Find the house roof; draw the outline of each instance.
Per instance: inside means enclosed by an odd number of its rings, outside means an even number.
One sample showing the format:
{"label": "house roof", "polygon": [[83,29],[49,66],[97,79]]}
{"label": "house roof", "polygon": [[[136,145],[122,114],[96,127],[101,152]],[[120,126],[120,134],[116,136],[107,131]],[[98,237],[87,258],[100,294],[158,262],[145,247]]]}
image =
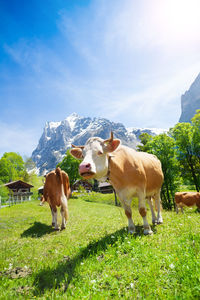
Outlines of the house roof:
{"label": "house roof", "polygon": [[73,185],[73,186],[77,184],[85,184],[92,187],[92,184],[90,183],[86,180],[78,179],[80,180],[76,180],[76,181]]}
{"label": "house roof", "polygon": [[23,187],[26,188],[30,188],[34,187],[34,186],[25,182],[21,180],[16,180],[18,181],[13,181],[5,184],[3,185],[11,189],[22,187],[23,189]]}
{"label": "house roof", "polygon": [[99,188],[106,187],[112,187],[112,185],[108,182],[101,182],[103,183],[99,183]]}

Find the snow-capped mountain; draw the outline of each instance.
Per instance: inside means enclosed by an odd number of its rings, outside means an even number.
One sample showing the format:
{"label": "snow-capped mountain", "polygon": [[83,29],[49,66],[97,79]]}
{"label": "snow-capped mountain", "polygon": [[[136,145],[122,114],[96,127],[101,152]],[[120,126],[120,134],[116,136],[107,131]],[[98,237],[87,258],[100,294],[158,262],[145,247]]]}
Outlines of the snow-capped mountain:
{"label": "snow-capped mountain", "polygon": [[144,132],[146,132],[152,135],[157,135],[165,130],[159,129],[152,129],[126,128],[122,123],[115,123],[108,120],[104,118],[97,118],[81,117],[74,113],[73,113],[64,120],[59,122],[47,122],[44,129],[43,133],[40,139],[37,147],[32,154],[32,158],[36,165],[40,174],[45,174],[51,170],[55,168],[58,163],[61,162],[68,148],[70,148],[71,144],[80,145],[84,145],[88,138],[96,136],[106,139],[110,136],[110,131],[113,131],[115,138],[119,138],[123,144],[135,148],[139,143],[139,135]]}
{"label": "snow-capped mountain", "polygon": [[190,122],[192,117],[194,116],[197,109],[200,109],[200,72],[199,74],[195,80],[190,87],[189,90],[184,93],[181,98],[181,116],[179,122]]}

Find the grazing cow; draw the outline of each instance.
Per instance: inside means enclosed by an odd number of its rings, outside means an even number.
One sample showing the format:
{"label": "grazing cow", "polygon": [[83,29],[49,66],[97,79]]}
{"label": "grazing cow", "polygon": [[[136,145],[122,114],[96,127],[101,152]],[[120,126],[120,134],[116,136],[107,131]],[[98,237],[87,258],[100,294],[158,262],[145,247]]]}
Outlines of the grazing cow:
{"label": "grazing cow", "polygon": [[200,193],[198,192],[178,192],[176,193],[175,194],[176,211],[178,215],[178,211],[180,207],[183,214],[183,206],[191,207],[196,205],[200,210]]}
{"label": "grazing cow", "polygon": [[61,229],[64,229],[66,226],[66,222],[68,218],[68,205],[67,200],[69,199],[71,191],[70,192],[69,178],[67,174],[58,167],[53,171],[52,171],[46,175],[46,180],[44,186],[43,198],[42,202],[47,201],[49,204],[51,210],[52,216],[52,224],[55,228],[55,230],[59,230],[59,227],[57,221],[57,207],[61,206],[61,210],[62,222]]}
{"label": "grazing cow", "polygon": [[[162,223],[160,199],[160,192],[163,181],[163,175],[160,162],[156,156],[142,152],[138,152],[131,148],[120,145],[120,140],[114,139],[112,131],[110,138],[106,140],[96,137],[89,138],[84,146],[76,146],[72,145],[71,154],[75,157],[83,160],[79,167],[79,172],[82,177],[86,179],[94,178],[98,180],[108,179],[114,188],[121,202],[128,220],[128,228],[130,233],[135,233],[135,226],[132,220],[132,215],[131,204],[133,196],[137,196],[139,200],[139,212],[143,219],[144,227],[144,234],[153,234],[147,220],[146,213],[145,199],[148,199],[152,214],[152,223]],[[154,212],[151,198],[155,199],[158,212],[157,219]]]}

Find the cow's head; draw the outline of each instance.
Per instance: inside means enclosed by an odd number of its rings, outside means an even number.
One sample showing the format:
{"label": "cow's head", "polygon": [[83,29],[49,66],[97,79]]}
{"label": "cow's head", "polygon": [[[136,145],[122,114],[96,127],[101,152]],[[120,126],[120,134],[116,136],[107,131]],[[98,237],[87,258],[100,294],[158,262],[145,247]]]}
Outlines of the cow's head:
{"label": "cow's head", "polygon": [[83,160],[79,166],[79,171],[80,175],[86,179],[90,179],[92,178],[99,179],[106,176],[108,171],[108,154],[116,150],[120,143],[120,140],[116,139],[113,139],[113,134],[111,131],[111,135],[109,139],[105,140],[102,139],[98,137],[93,137],[87,140],[85,146],[76,146],[72,145],[73,149],[71,149],[70,153],[76,158],[80,159],[84,159]]}

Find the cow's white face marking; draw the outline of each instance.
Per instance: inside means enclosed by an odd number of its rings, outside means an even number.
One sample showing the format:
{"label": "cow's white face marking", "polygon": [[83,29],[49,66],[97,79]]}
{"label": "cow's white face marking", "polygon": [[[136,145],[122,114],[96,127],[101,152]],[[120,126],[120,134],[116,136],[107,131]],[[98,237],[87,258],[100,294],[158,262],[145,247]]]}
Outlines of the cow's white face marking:
{"label": "cow's white face marking", "polygon": [[105,178],[108,172],[108,153],[112,152],[116,150],[120,143],[120,139],[113,139],[113,134],[111,131],[111,136],[108,140],[104,140],[98,137],[95,137],[88,139],[85,146],[77,146],[72,145],[73,149],[70,150],[70,153],[75,157],[79,159],[83,159],[82,163],[79,166],[79,172],[82,177],[86,179],[89,179],[94,178],[100,180],[102,180],[102,178]]}
{"label": "cow's white face marking", "polygon": [[[103,139],[99,138],[90,138],[87,142],[82,152],[83,158],[81,165],[90,164],[91,166],[90,172],[91,172],[91,178],[99,179],[106,176],[108,171],[108,156],[106,152],[105,151],[105,147]],[[89,178],[90,176],[84,176]]]}

